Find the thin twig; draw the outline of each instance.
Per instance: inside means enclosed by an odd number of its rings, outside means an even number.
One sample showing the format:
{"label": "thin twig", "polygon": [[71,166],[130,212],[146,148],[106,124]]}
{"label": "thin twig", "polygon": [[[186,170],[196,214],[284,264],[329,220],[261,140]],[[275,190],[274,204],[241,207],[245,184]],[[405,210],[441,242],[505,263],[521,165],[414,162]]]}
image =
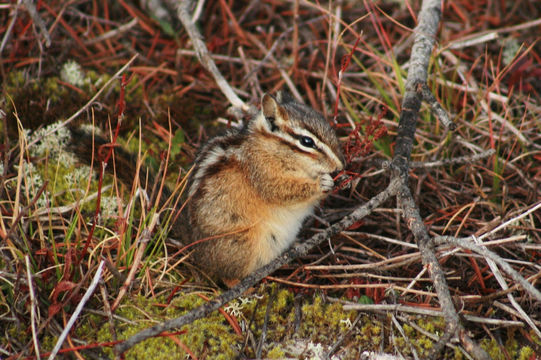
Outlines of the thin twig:
{"label": "thin twig", "polygon": [[480,35],[476,37],[471,37],[465,40],[461,40],[455,41],[449,44],[449,48],[452,49],[460,49],[466,47],[477,45],[483,43],[494,40],[498,38],[498,33],[493,31],[491,32]]}
{"label": "thin twig", "polygon": [[[440,310],[430,309],[399,304],[360,304],[347,302],[343,305],[343,309],[347,311],[382,312],[384,313],[389,312],[401,312],[426,316],[441,317],[444,313]],[[490,325],[499,326],[506,326],[511,327],[516,326],[523,327],[524,323],[521,321],[515,321],[481,317],[465,314],[461,315],[468,321]]]}
{"label": "thin twig", "polygon": [[248,114],[252,111],[251,107],[245,104],[237,95],[225,79],[212,59],[199,31],[192,20],[192,16],[187,12],[191,2],[190,0],[182,0],[178,6],[177,15],[187,32],[191,40],[198,59],[201,64],[214,78],[219,88],[233,106],[241,109]]}
{"label": "thin twig", "polygon": [[[420,333],[435,341],[439,341],[439,336],[436,335],[426,330],[420,326],[418,325],[413,321],[409,320],[409,318],[410,317],[397,315],[397,318],[406,323]],[[472,360],[473,359],[467,352],[466,353],[462,347],[454,345],[451,343],[447,343],[446,346],[454,350],[459,350],[468,360]]]}
{"label": "thin twig", "polygon": [[89,300],[93,293],[100,280],[104,265],[104,261],[102,260],[99,265],[95,275],[89,287],[83,296],[69,320],[66,326],[59,337],[48,359],[49,360],[53,360],[55,357],[72,327],[87,301]]}
{"label": "thin twig", "polygon": [[40,357],[39,343],[37,338],[36,325],[36,307],[37,307],[35,294],[33,286],[29,256],[25,255],[26,270],[27,274],[27,279],[29,290],[30,297],[31,315],[31,327],[32,337],[34,348],[35,353],[38,360],[42,357]]}
{"label": "thin twig", "polygon": [[261,358],[261,356],[266,337],[267,333],[267,329],[270,316],[271,309],[274,302],[276,298],[277,293],[277,289],[271,289],[272,293],[269,297],[265,314],[261,335],[257,348],[256,353],[256,358]]}
{"label": "thin twig", "polygon": [[421,86],[421,91],[424,101],[430,105],[430,108],[434,115],[440,120],[444,127],[452,131],[456,129],[456,124],[451,121],[447,113],[432,93],[428,87],[427,83],[423,83],[419,86]]}
{"label": "thin twig", "polygon": [[158,216],[155,214],[153,218],[152,223],[148,228],[143,229],[140,239],[138,242],[137,250],[130,268],[130,271],[123,284],[116,298],[111,307],[113,311],[117,308],[120,302],[126,293],[136,274],[139,269],[140,264],[146,249],[147,245],[150,241],[151,233],[157,221]]}
{"label": "thin twig", "polygon": [[18,12],[20,5],[22,2],[22,0],[18,0],[16,4],[13,4],[9,18],[10,18],[10,22],[7,29],[4,34],[2,41],[0,44],[0,59],[2,59],[2,53],[10,37],[14,26],[17,22]]}
{"label": "thin twig", "polygon": [[476,33],[470,34],[462,38],[454,40],[448,44],[448,48],[454,49],[458,49],[475,44],[486,41],[491,40],[498,37],[497,34],[501,33],[505,33],[519,31],[529,29],[529,28],[539,26],[541,23],[541,19],[537,19],[513,26],[504,27],[499,29],[493,29]]}
{"label": "thin twig", "polygon": [[[522,308],[515,299],[511,292],[506,295],[506,296],[515,309],[520,315],[520,316],[532,329],[536,334],[538,338],[541,338],[541,332],[534,323],[533,321]],[[501,287],[504,291],[510,289],[494,261],[490,259],[486,259],[487,262],[498,283],[499,283]],[[474,238],[475,241],[479,244],[481,240]]]}
{"label": "thin twig", "polygon": [[[296,87],[293,81],[289,75],[282,67],[273,55],[269,55],[269,58],[275,66],[279,72],[292,95],[299,101],[302,101],[302,97],[300,93]],[[268,53],[269,51],[261,41],[254,35],[247,33],[249,39],[264,53]]]}
{"label": "thin twig", "polygon": [[138,24],[138,18],[134,18],[127,23],[122,25],[115,29],[113,29],[104,33],[99,36],[89,39],[84,42],[85,45],[92,45],[115,37],[121,35],[134,27]]}
{"label": "thin twig", "polygon": [[496,153],[494,149],[490,149],[480,153],[471,155],[462,156],[450,159],[445,159],[437,161],[429,162],[410,162],[410,168],[429,168],[445,166],[450,165],[461,164],[474,163],[484,158],[489,157]]}
{"label": "thin twig", "polygon": [[359,313],[351,325],[347,332],[338,339],[330,348],[326,355],[326,359],[330,359],[332,355],[336,352],[338,348],[344,341],[346,339],[354,332],[358,323],[363,316],[364,315],[363,313]]}
{"label": "thin twig", "polygon": [[419,357],[415,348],[406,334],[404,330],[394,315],[390,315],[393,323],[399,331],[402,336],[402,337],[410,349],[411,352],[415,360],[419,360]]}
{"label": "thin twig", "polygon": [[[109,330],[111,334],[113,341],[117,341],[117,335],[116,328],[114,324],[114,317],[112,312],[111,309],[108,296],[107,288],[104,283],[100,283],[100,290],[104,306],[104,310],[105,314],[107,317],[109,326]],[[108,260],[104,260],[105,262]]]}
{"label": "thin twig", "polygon": [[541,302],[541,292],[528,282],[503,259],[499,256],[485,247],[475,244],[472,237],[466,238],[458,238],[447,236],[439,236],[434,239],[435,244],[451,244],[474,252],[480,255],[486,259],[494,261],[504,271],[513,278],[513,280],[521,285],[532,297]]}
{"label": "thin twig", "polygon": [[[270,49],[264,52],[265,56],[261,60],[257,61],[257,66],[255,67],[243,77],[241,81],[243,82],[245,81],[256,72],[260,70],[262,66],[266,64],[273,54],[277,47],[286,37],[288,35],[295,30],[293,26],[284,30],[276,40],[272,44]],[[316,22],[323,20],[325,16],[320,16],[313,18],[297,25],[299,27]],[[255,61],[254,59],[250,61]]]}
{"label": "thin twig", "polygon": [[510,224],[517,221],[541,208],[541,201],[536,204],[535,204],[528,210],[515,217],[508,220],[497,227],[486,233],[479,236],[478,237],[479,240],[483,240],[484,238],[493,234],[505,228]]}
{"label": "thin twig", "polygon": [[35,6],[31,0],[23,0],[25,6],[27,11],[32,19],[35,25],[39,28],[42,35],[45,39],[45,44],[47,48],[51,45],[51,39],[48,31],[46,27],[44,22],[39,15]]}

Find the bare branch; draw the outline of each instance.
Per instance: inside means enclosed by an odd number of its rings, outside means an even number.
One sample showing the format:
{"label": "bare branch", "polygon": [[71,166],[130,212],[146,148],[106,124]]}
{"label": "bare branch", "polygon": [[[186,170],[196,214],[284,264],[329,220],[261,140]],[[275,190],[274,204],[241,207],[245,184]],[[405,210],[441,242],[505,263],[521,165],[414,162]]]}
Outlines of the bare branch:
{"label": "bare branch", "polygon": [[[397,196],[399,205],[403,210],[403,215],[418,244],[423,263],[428,269],[439,299],[446,322],[446,332],[435,345],[427,358],[437,358],[450,338],[458,332],[461,341],[466,349],[479,359],[489,359],[488,355],[476,344],[467,335],[459,321],[458,315],[453,303],[444,273],[439,263],[434,250],[433,244],[408,187],[409,165],[421,102],[431,97],[426,94],[427,71],[441,15],[441,2],[437,0],[424,0],[415,33],[406,85],[406,91],[403,99],[395,150],[395,154],[392,161],[393,178],[401,178],[401,185]],[[449,123],[445,126],[451,127]]]}
{"label": "bare branch", "polygon": [[193,22],[192,17],[188,12],[191,1],[187,0],[184,0],[179,3],[177,14],[179,19],[182,23],[188,34],[191,40],[198,59],[201,64],[214,78],[219,88],[233,106],[241,109],[247,113],[251,113],[251,108],[240,99],[228,83],[220,72],[215,63],[212,59],[200,33]]}

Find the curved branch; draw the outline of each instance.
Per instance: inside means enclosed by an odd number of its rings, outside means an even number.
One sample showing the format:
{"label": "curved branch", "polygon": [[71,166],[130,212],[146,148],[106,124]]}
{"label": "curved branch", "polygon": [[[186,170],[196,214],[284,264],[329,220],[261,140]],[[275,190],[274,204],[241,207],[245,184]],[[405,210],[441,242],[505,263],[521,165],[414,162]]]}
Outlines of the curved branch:
{"label": "curved branch", "polygon": [[372,213],[372,211],[397,192],[399,184],[399,180],[392,180],[386,189],[359,207],[349,215],[345,217],[339,222],[329,227],[324,231],[315,235],[303,243],[298,243],[292,248],[265,266],[252,273],[231,289],[205,304],[192,310],[186,314],[174,319],[172,319],[143,330],[137,333],[123,342],[116,345],[115,350],[116,354],[121,354],[140,342],[168,330],[177,329],[194,321],[204,317],[216,310],[228,302],[240,296],[247,290],[265,277],[285,264],[300,256],[307,254],[309,250],[321,243],[330,237],[346,229],[363,218]]}
{"label": "curved branch", "polygon": [[186,30],[191,40],[198,59],[201,64],[214,78],[219,88],[233,106],[241,109],[245,112],[250,112],[251,110],[250,106],[246,105],[237,95],[220,72],[215,63],[212,59],[200,33],[192,21],[192,18],[188,12],[188,9],[190,2],[189,0],[182,0],[178,6],[178,17]]}

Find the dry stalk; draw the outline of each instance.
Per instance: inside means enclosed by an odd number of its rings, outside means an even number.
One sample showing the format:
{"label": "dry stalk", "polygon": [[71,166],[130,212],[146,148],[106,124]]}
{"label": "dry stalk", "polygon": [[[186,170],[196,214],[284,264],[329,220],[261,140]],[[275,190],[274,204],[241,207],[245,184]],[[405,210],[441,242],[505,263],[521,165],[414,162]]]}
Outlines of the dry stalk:
{"label": "dry stalk", "polygon": [[31,311],[31,323],[32,339],[37,360],[41,359],[40,358],[40,353],[39,344],[37,336],[36,325],[37,318],[36,311],[37,305],[36,298],[33,286],[31,269],[30,266],[30,261],[28,255],[25,255],[25,260],[28,286],[29,290]]}
{"label": "dry stalk", "polygon": [[191,40],[198,59],[204,68],[211,73],[221,91],[232,105],[234,107],[238,108],[247,113],[252,111],[251,107],[245,104],[237,95],[220,72],[210,55],[207,47],[202,39],[202,36],[195,26],[191,16],[188,11],[191,1],[187,0],[182,0],[178,6],[177,16],[185,28]]}

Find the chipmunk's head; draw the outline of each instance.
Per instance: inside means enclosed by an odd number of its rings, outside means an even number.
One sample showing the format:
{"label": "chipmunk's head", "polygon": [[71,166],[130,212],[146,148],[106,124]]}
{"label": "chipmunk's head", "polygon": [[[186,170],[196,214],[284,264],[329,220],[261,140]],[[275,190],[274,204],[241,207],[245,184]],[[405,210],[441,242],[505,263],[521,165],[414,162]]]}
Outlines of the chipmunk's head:
{"label": "chipmunk's head", "polygon": [[296,101],[286,93],[279,92],[276,96],[264,94],[261,103],[261,111],[252,122],[249,127],[252,132],[260,132],[268,139],[273,140],[279,144],[280,155],[290,159],[287,164],[303,170],[308,174],[315,177],[324,173],[330,173],[344,168],[344,158],[335,132],[323,116],[318,112],[306,105]]}

